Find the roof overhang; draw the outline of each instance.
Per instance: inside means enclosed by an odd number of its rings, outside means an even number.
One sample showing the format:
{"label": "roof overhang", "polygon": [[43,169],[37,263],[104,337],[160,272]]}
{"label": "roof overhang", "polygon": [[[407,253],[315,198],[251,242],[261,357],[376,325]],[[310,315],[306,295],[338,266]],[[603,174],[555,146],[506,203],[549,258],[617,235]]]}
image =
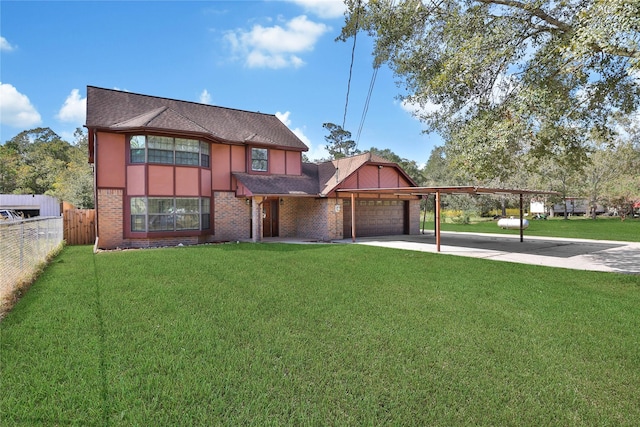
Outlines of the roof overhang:
{"label": "roof overhang", "polygon": [[338,189],[335,191],[344,193],[385,194],[415,196],[421,196],[439,193],[440,194],[470,194],[474,195],[485,194],[508,195],[541,194],[561,195],[559,192],[542,190],[497,188],[473,186],[434,186],[432,187],[404,187],[390,188]]}

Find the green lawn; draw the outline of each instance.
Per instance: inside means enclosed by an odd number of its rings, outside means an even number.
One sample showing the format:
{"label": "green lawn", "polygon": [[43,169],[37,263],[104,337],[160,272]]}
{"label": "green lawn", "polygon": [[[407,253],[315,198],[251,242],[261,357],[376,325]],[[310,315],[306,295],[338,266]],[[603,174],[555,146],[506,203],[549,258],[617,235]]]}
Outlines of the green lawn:
{"label": "green lawn", "polygon": [[[556,218],[545,220],[536,220],[528,219],[529,227],[524,231],[525,235],[552,237],[559,237],[640,242],[640,219],[627,219],[621,222],[620,218],[608,217],[599,217],[595,220],[583,217],[571,217],[570,219]],[[503,230],[497,226],[497,220],[483,219],[472,219],[470,224],[464,224],[448,222],[441,222],[442,231],[494,233],[519,235],[519,230]],[[422,225],[426,230],[434,230],[434,221],[428,221]]]}
{"label": "green lawn", "polygon": [[67,247],[50,265],[0,325],[1,425],[163,426],[228,425],[637,425],[640,413],[640,276],[566,270],[356,245],[228,244],[102,253],[93,256],[90,247]]}

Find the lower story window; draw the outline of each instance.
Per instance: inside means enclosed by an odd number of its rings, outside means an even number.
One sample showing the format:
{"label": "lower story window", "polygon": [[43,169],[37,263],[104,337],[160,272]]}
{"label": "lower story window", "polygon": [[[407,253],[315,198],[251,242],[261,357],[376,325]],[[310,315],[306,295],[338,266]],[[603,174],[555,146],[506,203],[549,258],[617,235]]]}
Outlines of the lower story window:
{"label": "lower story window", "polygon": [[132,197],[130,200],[131,232],[164,232],[190,230],[206,230],[210,228],[210,198],[190,198],[186,197],[168,198],[144,197]]}

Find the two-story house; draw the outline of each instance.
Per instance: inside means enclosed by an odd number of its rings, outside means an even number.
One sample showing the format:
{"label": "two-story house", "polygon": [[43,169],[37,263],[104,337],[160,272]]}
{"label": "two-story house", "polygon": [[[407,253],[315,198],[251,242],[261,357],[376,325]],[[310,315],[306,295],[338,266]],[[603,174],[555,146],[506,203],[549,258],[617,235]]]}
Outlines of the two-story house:
{"label": "two-story house", "polygon": [[[355,235],[414,234],[419,233],[419,199],[415,196],[385,192],[375,193],[370,190],[416,186],[398,165],[369,153],[319,164],[303,163],[301,154],[309,148],[274,115],[239,110],[89,86],[87,90],[87,126],[89,143],[89,161],[94,164],[97,238],[99,248],[141,247],[225,241],[248,240],[258,241],[265,237],[291,237],[313,240],[335,240]],[[357,189],[369,190],[359,195]]]}

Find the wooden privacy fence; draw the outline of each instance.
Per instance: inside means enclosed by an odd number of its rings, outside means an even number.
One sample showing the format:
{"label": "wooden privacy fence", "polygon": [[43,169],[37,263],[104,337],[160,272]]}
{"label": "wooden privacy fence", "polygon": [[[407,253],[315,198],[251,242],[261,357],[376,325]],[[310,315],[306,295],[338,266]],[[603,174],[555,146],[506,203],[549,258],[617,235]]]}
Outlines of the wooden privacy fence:
{"label": "wooden privacy fence", "polygon": [[93,244],[95,241],[95,209],[67,209],[63,211],[64,223],[64,238],[67,245],[82,245]]}

